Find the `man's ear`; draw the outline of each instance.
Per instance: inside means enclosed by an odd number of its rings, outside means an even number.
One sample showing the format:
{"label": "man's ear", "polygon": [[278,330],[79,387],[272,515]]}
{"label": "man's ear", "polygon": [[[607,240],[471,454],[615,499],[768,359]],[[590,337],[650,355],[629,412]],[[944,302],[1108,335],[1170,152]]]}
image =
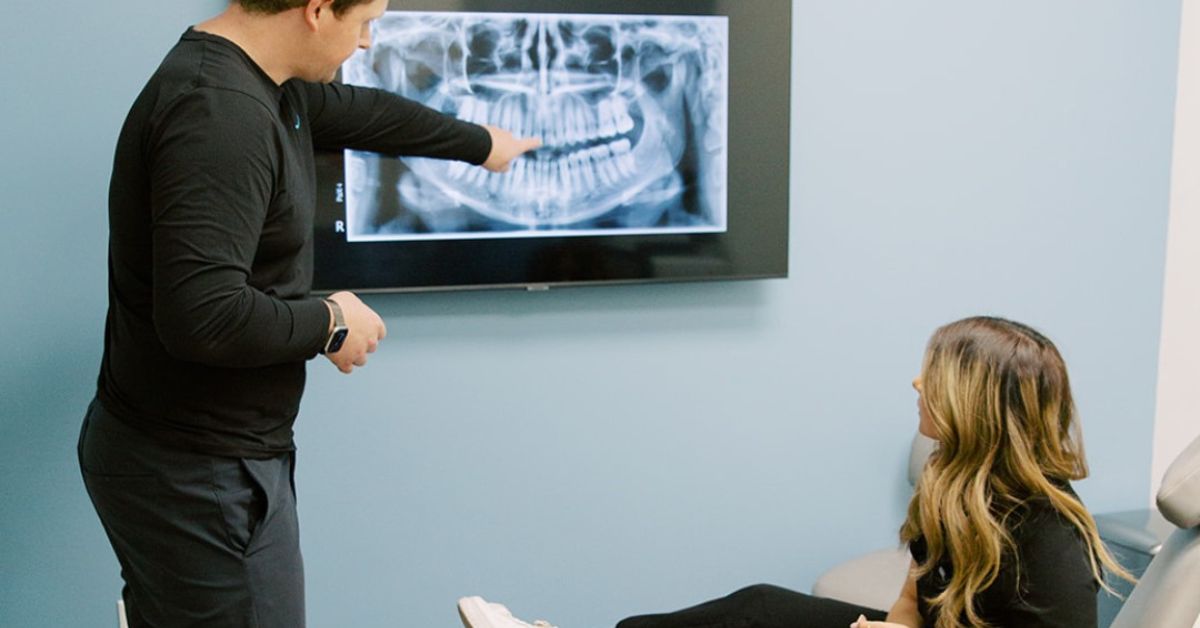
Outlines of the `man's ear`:
{"label": "man's ear", "polygon": [[332,12],[332,6],[333,0],[308,0],[307,4],[303,8],[303,15],[306,26],[313,32],[319,29],[321,18],[325,17]]}

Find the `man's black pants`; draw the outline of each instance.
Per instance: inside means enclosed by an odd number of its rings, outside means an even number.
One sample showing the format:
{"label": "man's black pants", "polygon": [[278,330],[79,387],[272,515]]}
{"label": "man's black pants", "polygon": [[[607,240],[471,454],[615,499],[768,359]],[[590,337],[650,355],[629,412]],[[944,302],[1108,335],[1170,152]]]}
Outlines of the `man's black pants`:
{"label": "man's black pants", "polygon": [[759,584],[742,589],[728,596],[673,613],[632,617],[619,622],[616,628],[847,628],[861,615],[872,621],[886,620],[886,612],[825,598],[819,598],[775,586]]}
{"label": "man's black pants", "polygon": [[122,592],[130,628],[172,628],[220,626],[224,628],[302,628],[304,624],[304,583],[294,492],[294,455],[290,453],[267,459],[240,459],[209,456],[167,447],[130,428],[108,413],[99,401],[93,401],[83,422],[78,447],[79,461],[86,488],[118,559],[125,586]]}

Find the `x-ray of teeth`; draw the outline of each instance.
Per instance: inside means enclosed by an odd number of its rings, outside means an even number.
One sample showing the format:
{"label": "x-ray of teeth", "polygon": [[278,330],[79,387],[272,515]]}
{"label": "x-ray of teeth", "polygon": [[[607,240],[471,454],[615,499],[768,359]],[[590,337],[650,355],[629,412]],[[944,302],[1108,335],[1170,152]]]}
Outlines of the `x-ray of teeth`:
{"label": "x-ray of teeth", "polygon": [[519,135],[541,137],[544,146],[515,160],[509,173],[492,173],[467,163],[421,158],[388,159],[371,153],[346,151],[347,236],[350,241],[708,232],[725,232],[727,203],[728,17],[680,16],[413,12],[386,13],[374,26],[372,48],[356,53],[342,68],[345,83],[386,89],[463,120],[500,127]]}

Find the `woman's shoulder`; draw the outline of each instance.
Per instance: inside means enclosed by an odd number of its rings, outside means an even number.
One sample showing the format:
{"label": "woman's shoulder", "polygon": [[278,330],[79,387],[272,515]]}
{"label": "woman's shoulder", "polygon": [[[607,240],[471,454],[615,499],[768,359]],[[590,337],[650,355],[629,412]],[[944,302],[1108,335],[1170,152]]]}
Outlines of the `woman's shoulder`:
{"label": "woman's shoulder", "polygon": [[[1004,520],[1013,542],[1012,547],[1003,560],[1004,580],[1009,580],[1012,585],[1022,582],[1027,585],[1044,583],[1052,586],[1054,582],[1090,583],[1094,580],[1088,544],[1079,528],[1069,517],[1054,506],[1049,497],[1042,495],[1027,498],[1011,508]],[[1062,481],[1059,487],[1078,499],[1068,482]]]}
{"label": "woman's shoulder", "polygon": [[[1044,535],[1061,536],[1068,534],[1078,535],[1077,529],[1052,502],[1048,495],[1031,495],[1012,506],[1006,520],[1015,540],[1019,542],[1026,538],[1040,537]],[[1064,480],[1053,480],[1052,484],[1083,504],[1070,483]]]}

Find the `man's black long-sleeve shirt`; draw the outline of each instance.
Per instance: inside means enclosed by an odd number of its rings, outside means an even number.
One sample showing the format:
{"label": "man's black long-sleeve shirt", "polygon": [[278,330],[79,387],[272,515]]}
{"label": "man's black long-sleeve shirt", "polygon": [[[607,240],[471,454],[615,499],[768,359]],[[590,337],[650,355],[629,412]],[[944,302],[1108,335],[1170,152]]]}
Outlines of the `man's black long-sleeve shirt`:
{"label": "man's black long-sleeve shirt", "polygon": [[134,102],[118,140],[110,188],[109,306],[98,396],[109,412],[166,443],[211,454],[247,457],[267,456],[293,449],[292,428],[304,387],[306,361],[316,356],[327,338],[330,318],[325,303],[311,297],[313,213],[316,195],[314,149],[354,148],[394,155],[419,155],[482,163],[492,148],[487,131],[386,92],[336,84],[316,84],[293,80],[279,87],[238,47],[224,38],[188,29]]}

